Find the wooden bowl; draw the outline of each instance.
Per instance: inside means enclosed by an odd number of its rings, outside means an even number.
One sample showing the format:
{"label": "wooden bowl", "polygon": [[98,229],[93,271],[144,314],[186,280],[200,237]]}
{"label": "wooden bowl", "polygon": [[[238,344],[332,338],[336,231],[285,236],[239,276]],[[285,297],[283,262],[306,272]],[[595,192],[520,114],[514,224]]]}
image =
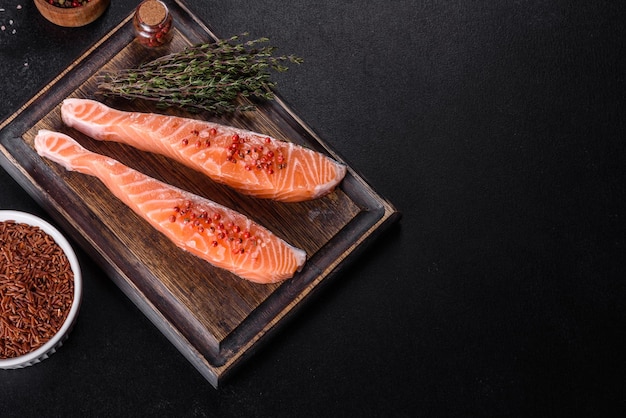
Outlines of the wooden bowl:
{"label": "wooden bowl", "polygon": [[94,21],[103,14],[106,9],[110,4],[110,0],[92,0],[82,6],[66,8],[58,7],[51,4],[46,0],[34,0],[35,5],[44,18],[51,22],[60,26],[69,27],[78,27],[86,25]]}

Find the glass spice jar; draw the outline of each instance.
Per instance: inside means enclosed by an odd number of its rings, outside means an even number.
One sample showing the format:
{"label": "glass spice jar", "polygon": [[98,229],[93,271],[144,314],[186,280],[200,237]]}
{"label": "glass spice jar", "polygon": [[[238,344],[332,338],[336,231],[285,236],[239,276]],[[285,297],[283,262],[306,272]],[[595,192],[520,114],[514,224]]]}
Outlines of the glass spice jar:
{"label": "glass spice jar", "polygon": [[137,8],[133,20],[133,25],[138,42],[149,47],[157,47],[166,44],[171,39],[172,33],[173,19],[166,5],[161,0],[144,0]]}

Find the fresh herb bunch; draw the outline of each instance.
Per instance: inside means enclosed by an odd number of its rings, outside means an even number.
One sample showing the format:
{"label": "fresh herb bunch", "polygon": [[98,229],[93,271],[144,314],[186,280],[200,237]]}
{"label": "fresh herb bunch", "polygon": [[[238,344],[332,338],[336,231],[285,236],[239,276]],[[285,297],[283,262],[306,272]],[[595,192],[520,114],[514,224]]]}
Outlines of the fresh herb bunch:
{"label": "fresh herb bunch", "polygon": [[271,89],[276,84],[271,79],[271,70],[283,72],[288,70],[287,63],[301,64],[302,59],[293,55],[273,56],[276,47],[265,45],[270,39],[262,38],[240,42],[241,37],[249,35],[245,33],[213,43],[204,43],[192,46],[178,52],[163,56],[132,69],[126,69],[103,75],[98,82],[98,92],[107,96],[117,96],[129,99],[139,98],[158,102],[158,105],[165,107],[174,106],[193,111],[203,110],[219,114],[242,110],[249,110],[255,106],[236,103],[239,97],[254,97],[270,100],[275,99]]}

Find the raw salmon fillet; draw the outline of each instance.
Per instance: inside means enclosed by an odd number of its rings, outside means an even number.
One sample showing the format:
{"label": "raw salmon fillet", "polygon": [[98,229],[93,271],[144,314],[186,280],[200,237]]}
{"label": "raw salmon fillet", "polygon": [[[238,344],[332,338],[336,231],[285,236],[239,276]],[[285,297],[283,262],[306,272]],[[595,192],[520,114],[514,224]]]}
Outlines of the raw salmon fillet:
{"label": "raw salmon fillet", "polygon": [[245,194],[287,202],[310,200],[327,194],[339,184],[346,174],[346,166],[322,154],[286,141],[282,141],[257,133],[199,120],[149,113],[127,112],[114,109],[94,100],[70,98],[63,101],[61,112],[63,121],[68,125],[95,139],[123,143],[142,150],[163,155],[175,160]]}
{"label": "raw salmon fillet", "polygon": [[228,270],[242,278],[259,283],[274,283],[291,277],[305,264],[306,252],[290,245],[242,214],[204,198],[164,183],[136,171],[111,158],[87,150],[72,138],[61,133],[41,129],[35,139],[35,148],[40,155],[62,165],[68,170],[94,176],[100,179],[114,195],[178,246],[218,267]]}

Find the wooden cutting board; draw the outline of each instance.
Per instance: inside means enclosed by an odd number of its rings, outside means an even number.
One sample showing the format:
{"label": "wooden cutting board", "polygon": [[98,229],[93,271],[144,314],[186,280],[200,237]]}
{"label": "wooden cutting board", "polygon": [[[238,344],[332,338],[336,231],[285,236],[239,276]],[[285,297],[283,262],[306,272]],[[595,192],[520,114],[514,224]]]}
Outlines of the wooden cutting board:
{"label": "wooden cutting board", "polygon": [[[0,125],[0,163],[101,266],[125,293],[215,388],[245,358],[325,281],[337,276],[341,268],[358,254],[359,250],[400,216],[394,207],[377,193],[351,168],[341,185],[328,196],[308,202],[287,204],[243,196],[175,162],[119,144],[95,141],[64,125],[60,118],[60,103],[67,97],[95,98],[113,107],[128,110],[159,112],[206,119],[263,133],[298,143],[344,161],[292,112],[278,96],[276,101],[259,103],[256,110],[222,117],[159,110],[146,102],[97,97],[97,80],[104,72],[131,67],[164,54],[180,50],[189,45],[218,39],[211,30],[180,3],[170,4],[176,28],[171,43],[159,49],[146,49],[133,40],[132,14],[79,58],[25,105]],[[119,201],[95,178],[72,172],[39,157],[33,147],[33,139],[39,129],[48,129],[67,133],[89,149],[112,157],[146,174],[238,210],[265,226],[283,239],[307,252],[308,262],[295,277],[280,284],[260,285],[248,282],[180,250]]]}

